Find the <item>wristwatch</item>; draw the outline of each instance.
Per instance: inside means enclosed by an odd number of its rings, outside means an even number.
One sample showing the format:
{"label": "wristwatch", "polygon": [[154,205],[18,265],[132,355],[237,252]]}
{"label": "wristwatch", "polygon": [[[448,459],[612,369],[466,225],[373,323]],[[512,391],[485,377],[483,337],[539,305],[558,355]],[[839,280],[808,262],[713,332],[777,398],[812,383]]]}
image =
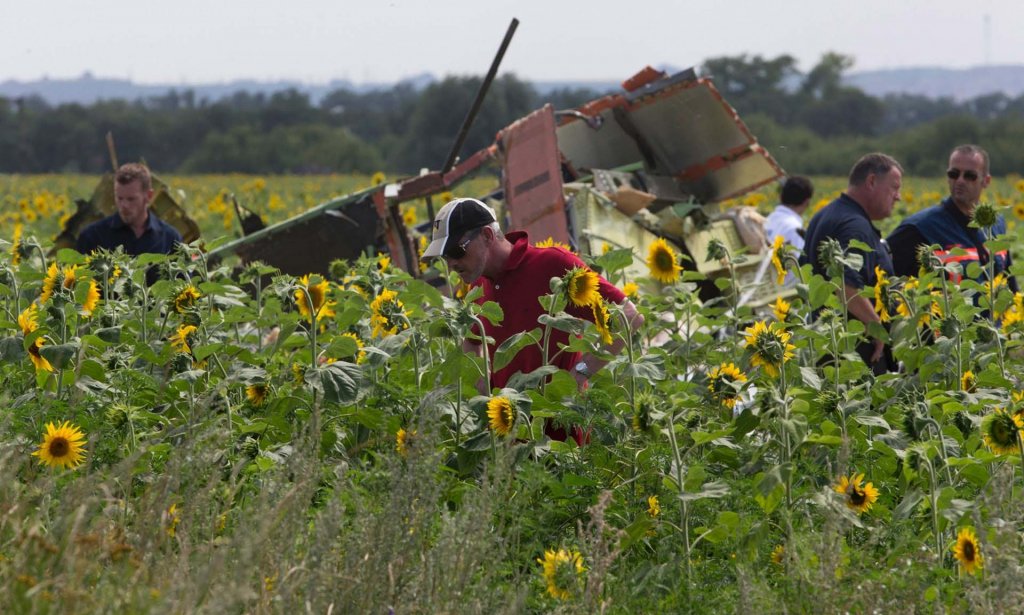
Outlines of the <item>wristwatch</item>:
{"label": "wristwatch", "polygon": [[579,374],[585,376],[589,376],[590,374],[589,368],[588,364],[584,361],[579,361],[575,366],[575,371]]}

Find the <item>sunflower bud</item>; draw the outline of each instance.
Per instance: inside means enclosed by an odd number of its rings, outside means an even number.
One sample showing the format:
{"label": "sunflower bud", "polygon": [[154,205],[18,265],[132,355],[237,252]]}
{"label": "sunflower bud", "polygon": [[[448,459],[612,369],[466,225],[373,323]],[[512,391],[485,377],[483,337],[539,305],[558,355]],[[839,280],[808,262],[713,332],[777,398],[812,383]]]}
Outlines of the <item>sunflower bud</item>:
{"label": "sunflower bud", "polygon": [[182,373],[192,368],[192,356],[188,353],[180,352],[175,354],[175,355],[171,361],[171,369],[176,373]]}
{"label": "sunflower bud", "polygon": [[998,216],[994,205],[987,201],[981,201],[975,208],[973,216],[973,222],[983,228],[989,228],[996,224]]}
{"label": "sunflower bud", "polygon": [[721,241],[716,238],[710,240],[707,249],[707,254],[705,262],[716,261],[726,259],[730,256],[725,245]]}
{"label": "sunflower bud", "polygon": [[843,250],[841,244],[833,238],[829,237],[822,240],[818,245],[818,260],[821,267],[827,271],[840,264],[840,260],[843,256]]}
{"label": "sunflower bud", "polygon": [[959,321],[954,317],[944,318],[941,322],[940,329],[941,334],[946,337],[952,339],[959,335],[960,325]]}
{"label": "sunflower bud", "polygon": [[968,413],[961,410],[955,413],[952,420],[954,426],[960,431],[964,438],[969,437],[974,431],[974,424],[971,417]]}
{"label": "sunflower bud", "polygon": [[110,406],[105,413],[106,418],[109,424],[115,428],[120,428],[126,425],[130,418],[134,408],[123,403],[115,403]]}
{"label": "sunflower bud", "polygon": [[239,446],[241,454],[251,459],[256,457],[259,453],[259,443],[253,436],[246,436]]}
{"label": "sunflower bud", "polygon": [[336,259],[330,262],[328,271],[330,279],[337,281],[342,280],[349,275],[350,265],[346,260],[340,259]]}
{"label": "sunflower bud", "polygon": [[651,414],[652,406],[652,401],[648,396],[643,396],[638,401],[637,408],[632,418],[632,424],[633,430],[639,433],[646,433],[653,427]]}
{"label": "sunflower bud", "polygon": [[921,430],[920,417],[913,406],[903,408],[901,416],[902,429],[910,440],[919,440],[922,434]]}
{"label": "sunflower bud", "polygon": [[839,408],[839,397],[834,390],[820,390],[815,400],[820,406],[823,413],[829,415],[838,412]]}
{"label": "sunflower bud", "polygon": [[941,266],[941,262],[935,256],[930,246],[922,244],[916,249],[916,260],[919,264],[921,269],[925,272],[936,272]]}
{"label": "sunflower bud", "polygon": [[983,344],[987,344],[993,342],[995,338],[995,330],[988,327],[978,327],[976,330],[978,343]]}
{"label": "sunflower bud", "polygon": [[182,317],[182,323],[185,325],[189,325],[194,326],[198,328],[202,323],[202,317],[200,313],[196,311],[191,311],[186,313]]}

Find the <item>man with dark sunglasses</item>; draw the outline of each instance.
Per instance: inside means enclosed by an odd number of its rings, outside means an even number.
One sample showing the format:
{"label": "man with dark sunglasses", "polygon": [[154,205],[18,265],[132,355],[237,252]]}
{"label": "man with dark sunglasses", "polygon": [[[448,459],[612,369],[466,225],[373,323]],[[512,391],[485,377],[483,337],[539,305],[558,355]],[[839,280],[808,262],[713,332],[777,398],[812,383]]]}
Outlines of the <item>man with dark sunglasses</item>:
{"label": "man with dark sunglasses", "polygon": [[[933,253],[942,264],[960,263],[961,276],[953,276],[956,282],[966,273],[969,265],[975,262],[982,265],[982,277],[992,256],[984,245],[985,237],[982,229],[969,226],[974,210],[991,180],[989,173],[989,157],[986,151],[977,145],[960,145],[953,149],[946,172],[950,195],[940,203],[907,217],[889,236],[887,241],[891,247],[895,274],[902,276],[918,276],[920,271],[918,251],[921,246],[933,246]],[[1007,271],[1011,261],[1008,251],[1004,250],[994,254],[996,274]],[[994,237],[1006,233],[1006,222],[1000,215],[992,229]],[[1007,281],[1012,290],[1017,291],[1016,282],[1011,275]]]}
{"label": "man with dark sunglasses", "polygon": [[[476,199],[462,198],[447,203],[434,218],[431,242],[424,251],[422,258],[444,258],[450,269],[458,273],[463,281],[484,289],[479,302],[493,301],[502,307],[504,318],[498,325],[484,320],[485,333],[495,341],[486,348],[492,358],[496,348],[514,335],[540,327],[538,320],[545,312],[538,299],[550,292],[550,279],[564,276],[570,269],[587,267],[575,254],[560,247],[538,247],[531,245],[527,233],[522,231],[503,234],[492,209]],[[561,347],[568,343],[568,332],[553,328],[547,345],[550,364],[572,373],[581,389],[585,387],[586,379],[604,366],[605,361],[593,355],[561,351]],[[530,344],[518,352],[508,365],[493,372],[487,390],[504,387],[515,373],[529,373],[543,366],[544,361],[537,344]],[[622,291],[598,275],[598,291],[605,304],[620,304],[631,334],[642,324],[643,318]],[[570,305],[564,310],[571,315],[594,322],[595,316],[591,307]],[[624,346],[623,338],[617,337],[603,349],[610,354],[617,354]],[[566,434],[560,430],[548,428],[549,437],[565,440]],[[479,343],[468,341],[464,346],[469,351],[479,351]],[[573,436],[581,445],[586,438],[577,428]]]}

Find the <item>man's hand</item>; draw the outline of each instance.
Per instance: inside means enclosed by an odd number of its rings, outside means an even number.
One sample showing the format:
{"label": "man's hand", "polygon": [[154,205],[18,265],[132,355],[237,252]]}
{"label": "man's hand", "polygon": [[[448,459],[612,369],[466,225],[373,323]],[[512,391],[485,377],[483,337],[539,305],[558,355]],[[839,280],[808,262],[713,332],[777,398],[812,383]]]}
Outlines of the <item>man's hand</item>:
{"label": "man's hand", "polygon": [[[844,285],[844,290],[848,309],[851,314],[867,326],[872,322],[882,324],[879,316],[875,311],[874,307],[870,301],[859,294],[860,289],[848,285]],[[879,339],[873,339],[874,348],[870,358],[870,364],[874,365],[882,358],[885,346],[885,342]]]}
{"label": "man's hand", "polygon": [[876,364],[882,357],[884,351],[885,345],[883,341],[876,339],[874,342],[874,350],[871,356],[870,361],[872,365]]}

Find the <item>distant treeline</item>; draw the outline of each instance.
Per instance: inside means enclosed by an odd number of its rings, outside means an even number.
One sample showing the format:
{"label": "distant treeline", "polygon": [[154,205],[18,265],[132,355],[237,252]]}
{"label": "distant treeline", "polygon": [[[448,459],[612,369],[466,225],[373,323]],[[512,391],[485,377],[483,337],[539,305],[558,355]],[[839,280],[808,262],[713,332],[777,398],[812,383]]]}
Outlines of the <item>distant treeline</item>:
{"label": "distant treeline", "polygon": [[[450,77],[419,90],[407,85],[361,94],[346,90],[332,92],[316,104],[298,90],[269,95],[241,92],[219,101],[198,100],[191,90],[135,101],[102,101],[91,105],[67,104],[52,106],[38,98],[0,99],[0,173],[101,172],[110,167],[104,135],[113,132],[120,160],[144,159],[160,173],[304,173],[396,171],[410,173],[441,166],[482,79],[475,77]],[[797,71],[795,58],[786,55],[771,59],[747,55],[708,59],[702,68],[772,154],[789,173],[844,175],[858,156],[872,150],[894,154],[912,175],[936,175],[943,172],[947,150],[961,142],[977,142],[991,151],[993,175],[1024,170],[1024,96],[1013,99],[997,93],[963,102],[906,95],[877,98],[842,83],[842,74],[852,66],[852,58],[830,52],[808,73]],[[467,154],[492,143],[497,130],[548,102],[560,109],[573,108],[604,93],[586,90],[559,90],[541,96],[530,84],[508,74],[495,81],[461,152]]]}

